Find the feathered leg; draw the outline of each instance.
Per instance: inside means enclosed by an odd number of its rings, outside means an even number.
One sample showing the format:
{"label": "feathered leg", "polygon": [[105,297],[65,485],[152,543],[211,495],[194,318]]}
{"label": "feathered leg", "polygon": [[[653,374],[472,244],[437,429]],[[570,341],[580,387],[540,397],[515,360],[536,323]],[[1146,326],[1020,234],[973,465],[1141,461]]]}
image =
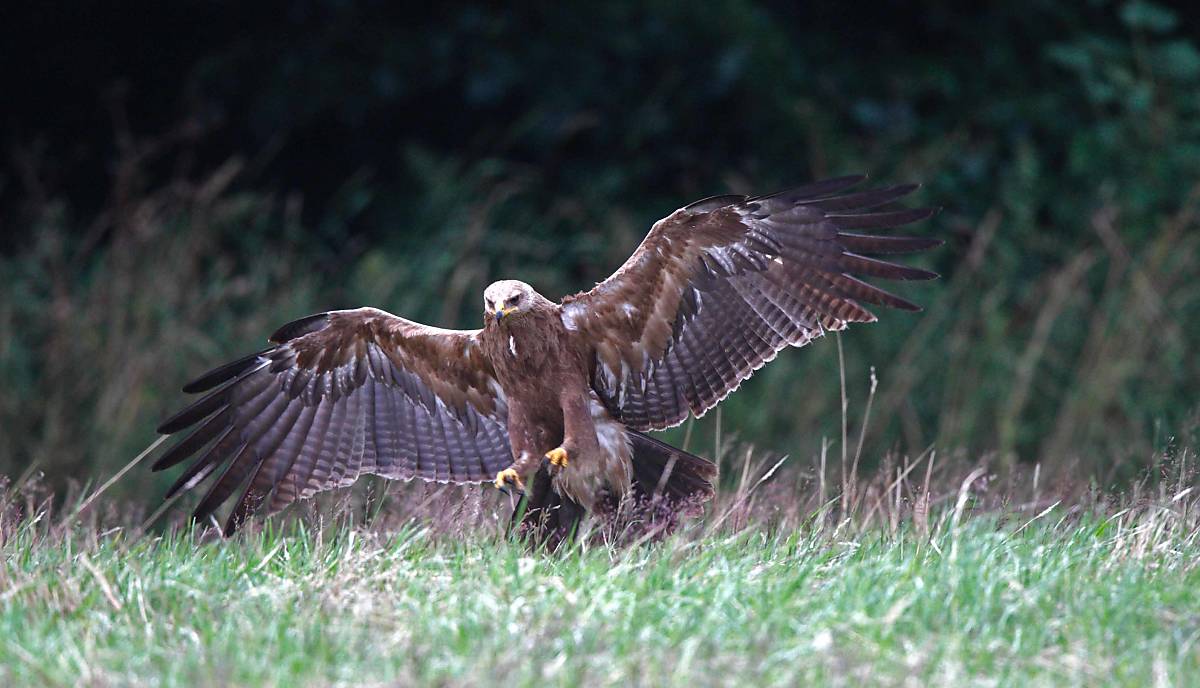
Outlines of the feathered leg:
{"label": "feathered leg", "polygon": [[[590,390],[585,384],[567,382],[560,394],[560,400],[563,416],[564,437],[561,445],[551,450],[544,455],[555,468],[565,468],[573,458],[582,457],[598,458],[600,448],[597,438],[596,426],[589,405]],[[567,375],[567,380],[574,379]]]}
{"label": "feathered leg", "polygon": [[514,459],[513,464],[497,473],[494,480],[495,487],[507,493],[511,485],[520,495],[525,492],[523,477],[536,467],[542,458],[537,445],[537,430],[525,408],[515,400],[511,400],[509,408],[508,428],[510,443]]}

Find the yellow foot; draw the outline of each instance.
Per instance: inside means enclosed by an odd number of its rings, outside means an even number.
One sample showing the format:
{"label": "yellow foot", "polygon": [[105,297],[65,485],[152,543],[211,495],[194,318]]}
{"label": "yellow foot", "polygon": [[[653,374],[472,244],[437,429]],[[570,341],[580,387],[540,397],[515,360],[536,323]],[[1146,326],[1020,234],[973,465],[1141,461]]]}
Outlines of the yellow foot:
{"label": "yellow foot", "polygon": [[562,468],[567,466],[569,457],[567,450],[560,446],[545,454],[546,458],[550,461],[551,465]]}
{"label": "yellow foot", "polygon": [[511,467],[498,472],[494,480],[494,484],[496,488],[508,494],[510,485],[514,486],[519,494],[523,494],[525,490],[524,486],[519,474]]}

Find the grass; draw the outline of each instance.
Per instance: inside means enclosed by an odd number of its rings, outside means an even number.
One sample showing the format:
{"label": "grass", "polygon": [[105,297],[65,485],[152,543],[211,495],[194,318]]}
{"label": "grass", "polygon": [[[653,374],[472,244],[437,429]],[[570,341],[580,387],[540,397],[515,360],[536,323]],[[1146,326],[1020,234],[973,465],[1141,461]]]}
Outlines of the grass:
{"label": "grass", "polygon": [[[642,685],[969,684],[1184,685],[1200,677],[1200,546],[1196,502],[1187,488],[1117,505],[1096,501],[1069,506],[985,508],[985,496],[967,483],[925,513],[919,506],[902,519],[865,507],[851,517],[768,518],[769,504],[740,520],[714,517],[657,544],[618,548],[592,542],[560,555],[532,554],[486,527],[447,532],[413,521],[394,527],[272,521],[226,542],[180,527],[158,536],[57,518],[37,509],[4,520],[0,591],[0,675],[8,684],[319,685]],[[716,507],[728,511],[746,503],[745,493]]]}

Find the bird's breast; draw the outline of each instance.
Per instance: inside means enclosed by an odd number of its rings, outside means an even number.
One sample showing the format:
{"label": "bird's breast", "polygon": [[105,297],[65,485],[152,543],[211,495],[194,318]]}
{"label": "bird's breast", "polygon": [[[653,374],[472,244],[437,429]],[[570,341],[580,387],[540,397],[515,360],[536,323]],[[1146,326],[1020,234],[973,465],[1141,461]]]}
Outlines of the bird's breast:
{"label": "bird's breast", "polygon": [[533,382],[552,384],[554,380],[567,372],[571,356],[564,356],[568,351],[564,343],[564,331],[558,318],[544,318],[534,314],[526,314],[511,322],[492,325],[485,329],[489,355],[502,382],[527,384]]}

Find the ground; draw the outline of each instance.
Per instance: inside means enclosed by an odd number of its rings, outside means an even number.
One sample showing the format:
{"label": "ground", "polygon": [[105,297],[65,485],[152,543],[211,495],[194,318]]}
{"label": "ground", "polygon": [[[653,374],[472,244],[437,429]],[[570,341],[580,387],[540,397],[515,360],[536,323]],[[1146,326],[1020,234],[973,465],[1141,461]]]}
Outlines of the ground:
{"label": "ground", "polygon": [[971,513],[962,500],[933,511],[932,526],[836,523],[824,518],[790,525],[752,523],[736,532],[724,526],[681,533],[663,542],[616,549],[598,543],[558,555],[534,554],[491,533],[448,535],[413,526],[398,528],[271,526],[224,541],[179,531],[158,537],[89,530],[85,527],[47,528],[30,520],[6,526],[0,584],[0,675],[7,684],[320,685],[789,685],[877,683],[923,685],[1181,685],[1200,680],[1200,555],[1194,506],[1185,496],[1127,509]]}

